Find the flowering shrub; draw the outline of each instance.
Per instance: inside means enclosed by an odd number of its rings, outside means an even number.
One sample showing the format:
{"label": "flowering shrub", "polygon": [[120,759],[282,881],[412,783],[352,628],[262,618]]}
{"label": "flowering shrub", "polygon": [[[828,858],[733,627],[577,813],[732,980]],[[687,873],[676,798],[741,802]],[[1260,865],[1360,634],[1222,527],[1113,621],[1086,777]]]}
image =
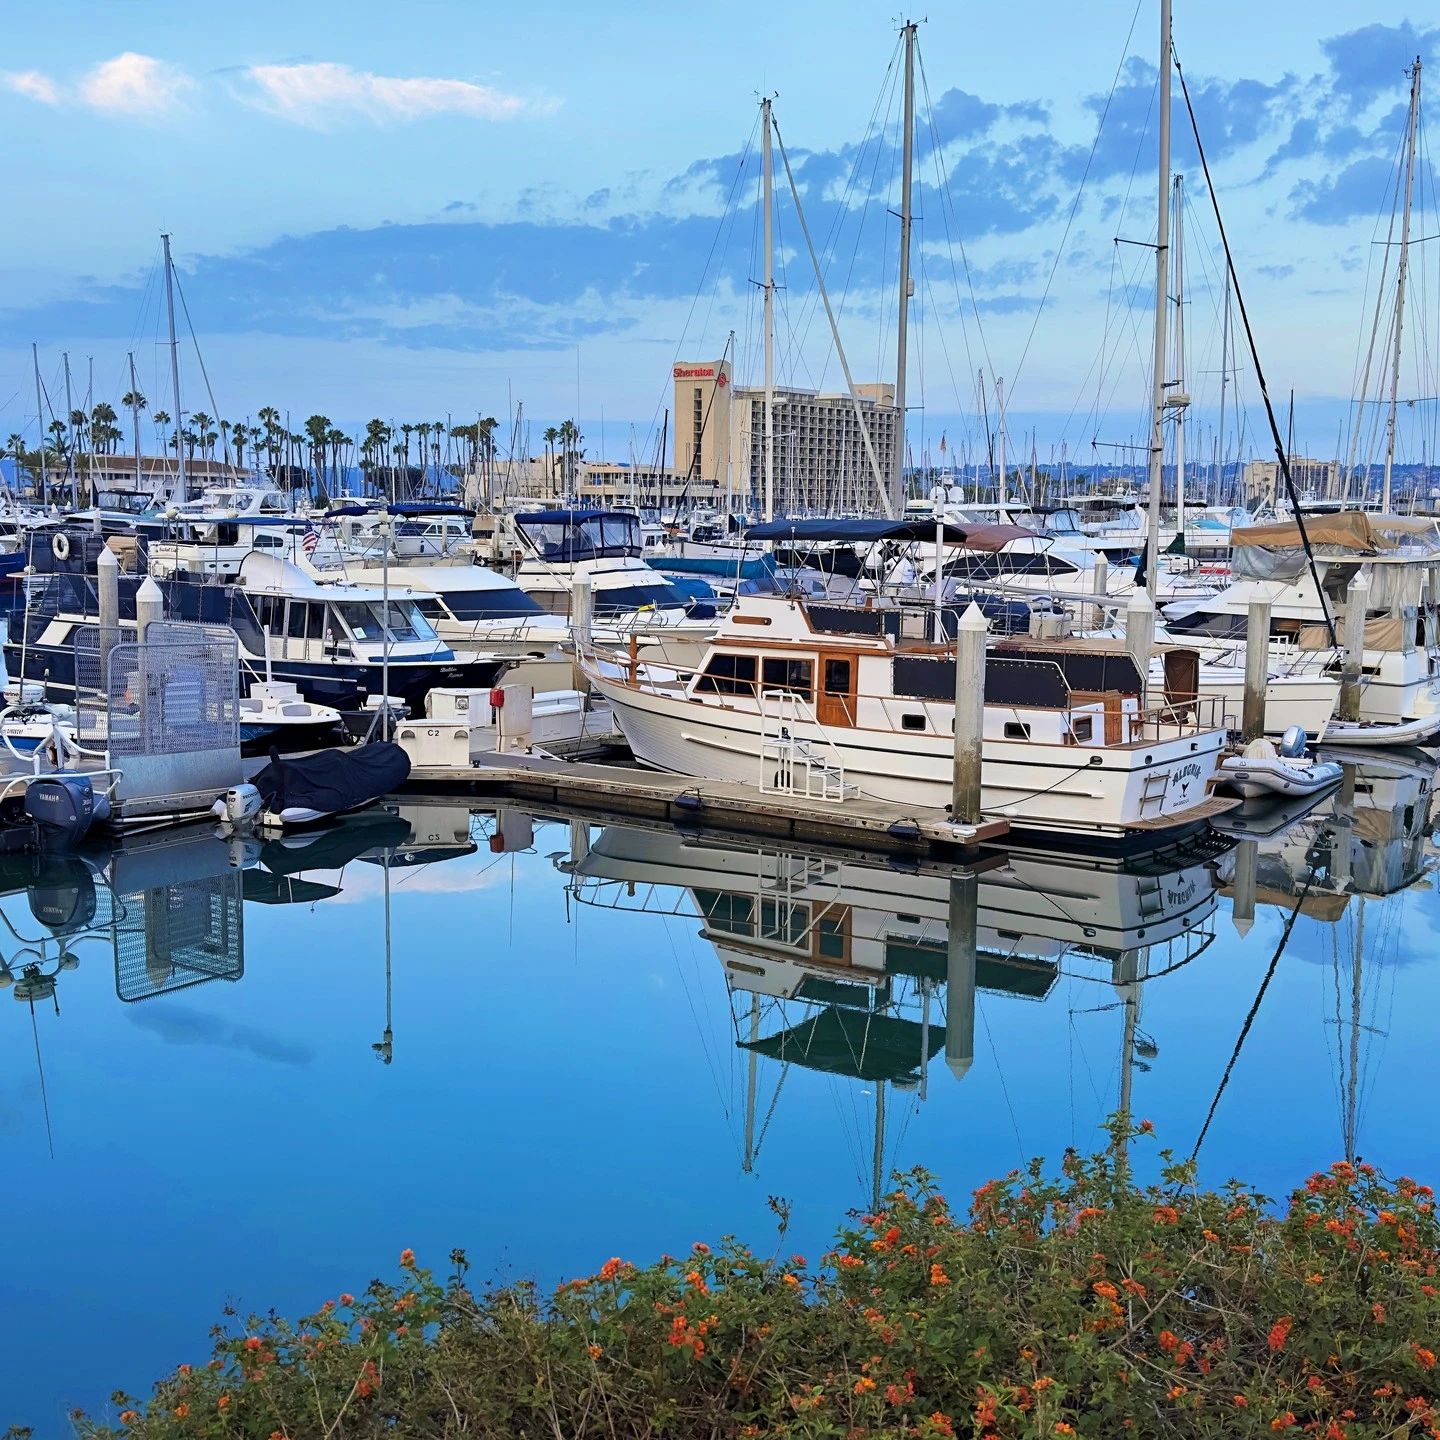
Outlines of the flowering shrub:
{"label": "flowering shrub", "polygon": [[1126,1148],[1150,1128],[1115,1124],[1113,1148],[1087,1159],[1070,1152],[1055,1178],[1039,1162],[976,1190],[967,1218],[957,1218],[922,1170],[907,1174],[880,1214],[859,1218],[812,1270],[803,1256],[760,1258],[734,1241],[642,1267],[617,1259],[545,1296],[529,1283],[472,1290],[458,1251],[453,1278],[442,1286],[405,1251],[398,1284],[374,1283],[360,1300],[345,1294],[295,1324],[272,1318],[218,1330],[213,1359],[162,1379],[148,1403],[118,1395],[115,1426],[75,1419],[84,1440],[448,1436],[613,1437],[915,1437],[1198,1436],[1440,1437],[1440,1292],[1435,1209],[1430,1188],[1341,1162],[1309,1178],[1283,1209],[1236,1181],[1216,1192],[1196,1189],[1191,1168],[1163,1153],[1162,1183],[1142,1188],[1131,1179]]}

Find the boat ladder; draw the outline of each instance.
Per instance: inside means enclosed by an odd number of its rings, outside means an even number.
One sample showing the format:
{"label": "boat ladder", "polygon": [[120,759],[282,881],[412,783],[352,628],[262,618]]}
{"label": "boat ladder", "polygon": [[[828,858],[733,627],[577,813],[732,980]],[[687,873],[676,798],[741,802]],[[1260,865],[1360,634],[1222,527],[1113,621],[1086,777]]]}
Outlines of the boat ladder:
{"label": "boat ladder", "polygon": [[795,734],[799,722],[812,719],[802,698],[789,691],[767,691],[761,695],[761,791],[835,803],[851,799],[858,793],[857,787],[846,782],[841,758],[823,739],[811,740]]}

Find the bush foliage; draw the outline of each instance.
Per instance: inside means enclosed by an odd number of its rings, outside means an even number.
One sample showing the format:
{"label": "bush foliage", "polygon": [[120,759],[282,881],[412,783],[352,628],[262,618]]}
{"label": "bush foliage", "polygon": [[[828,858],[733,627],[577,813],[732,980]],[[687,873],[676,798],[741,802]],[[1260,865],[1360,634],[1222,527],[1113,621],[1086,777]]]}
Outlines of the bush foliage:
{"label": "bush foliage", "polygon": [[162,1379],[148,1403],[117,1395],[117,1427],[74,1417],[84,1440],[475,1436],[492,1437],[840,1437],[1205,1436],[1440,1437],[1436,1215],[1430,1188],[1342,1162],[1312,1176],[1282,1207],[1238,1182],[1202,1192],[1191,1168],[1162,1151],[1161,1183],[1141,1187],[1130,1176],[1128,1147],[1150,1129],[1115,1123],[1111,1148],[1088,1158],[1070,1152],[1054,1177],[1039,1162],[976,1190],[967,1219],[957,1218],[922,1170],[905,1175],[882,1213],[854,1218],[815,1266],[799,1255],[759,1257],[734,1240],[641,1267],[618,1258],[544,1296],[530,1283],[471,1288],[462,1254],[444,1285],[404,1251],[397,1283],[374,1282],[361,1299],[343,1294],[295,1324],[271,1317],[216,1328],[213,1359]]}

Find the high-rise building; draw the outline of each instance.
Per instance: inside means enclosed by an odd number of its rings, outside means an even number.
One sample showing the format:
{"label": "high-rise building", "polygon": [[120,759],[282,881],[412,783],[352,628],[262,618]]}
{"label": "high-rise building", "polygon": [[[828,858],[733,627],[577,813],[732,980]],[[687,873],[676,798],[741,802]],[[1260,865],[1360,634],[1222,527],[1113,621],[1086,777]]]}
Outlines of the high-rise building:
{"label": "high-rise building", "polygon": [[[893,474],[900,429],[891,384],[856,386],[860,412],[848,393],[829,394],[793,387],[775,387],[772,419],[775,514],[823,510],[873,510],[879,507],[874,471],[861,427],[861,416],[884,484]],[[674,468],[677,476],[713,484],[721,496],[730,496],[733,508],[763,508],[766,488],[765,395],[763,387],[735,386],[729,362],[678,362],[674,367]]]}

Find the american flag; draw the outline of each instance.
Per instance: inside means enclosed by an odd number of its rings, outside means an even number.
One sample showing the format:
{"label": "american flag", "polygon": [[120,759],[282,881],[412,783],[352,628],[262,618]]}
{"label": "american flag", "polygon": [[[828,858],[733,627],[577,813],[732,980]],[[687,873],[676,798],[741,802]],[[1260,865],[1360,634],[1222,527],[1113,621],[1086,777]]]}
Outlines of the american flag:
{"label": "american flag", "polygon": [[306,555],[312,554],[318,545],[320,538],[319,534],[312,525],[306,531],[302,537],[301,543]]}

